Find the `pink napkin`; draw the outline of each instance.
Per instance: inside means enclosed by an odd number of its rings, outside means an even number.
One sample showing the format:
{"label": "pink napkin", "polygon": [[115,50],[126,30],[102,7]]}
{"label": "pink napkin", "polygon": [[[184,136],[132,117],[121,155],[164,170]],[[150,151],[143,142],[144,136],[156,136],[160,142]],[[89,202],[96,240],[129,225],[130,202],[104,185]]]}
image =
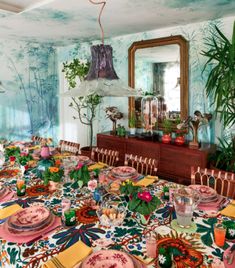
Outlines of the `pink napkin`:
{"label": "pink napkin", "polygon": [[7,222],[6,222],[1,226],[0,227],[0,237],[7,241],[7,242],[20,243],[26,243],[31,241],[32,240],[37,238],[37,237],[41,238],[38,236],[46,237],[50,234],[50,231],[53,231],[55,228],[60,226],[61,224],[61,220],[59,217],[55,217],[52,223],[41,231],[42,232],[38,232],[33,235],[21,235],[17,236],[12,233],[8,230]]}

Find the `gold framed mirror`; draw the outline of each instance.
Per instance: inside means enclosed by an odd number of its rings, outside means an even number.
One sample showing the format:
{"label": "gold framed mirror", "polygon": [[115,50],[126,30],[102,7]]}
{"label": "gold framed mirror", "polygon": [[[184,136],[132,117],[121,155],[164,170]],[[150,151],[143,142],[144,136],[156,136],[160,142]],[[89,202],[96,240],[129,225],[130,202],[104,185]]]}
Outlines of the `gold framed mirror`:
{"label": "gold framed mirror", "polygon": [[[177,117],[182,120],[187,118],[188,114],[188,42],[183,36],[178,35],[176,36],[172,36],[155,39],[134,42],[130,47],[128,51],[129,69],[129,86],[137,89],[141,88],[144,92],[148,92],[159,98],[164,100],[164,108],[168,118],[173,120]],[[134,113],[136,114],[141,113],[140,106],[141,98],[129,97],[129,117]],[[142,123],[140,117],[137,116],[137,127],[141,129]],[[158,129],[161,129],[161,124],[158,124]]]}

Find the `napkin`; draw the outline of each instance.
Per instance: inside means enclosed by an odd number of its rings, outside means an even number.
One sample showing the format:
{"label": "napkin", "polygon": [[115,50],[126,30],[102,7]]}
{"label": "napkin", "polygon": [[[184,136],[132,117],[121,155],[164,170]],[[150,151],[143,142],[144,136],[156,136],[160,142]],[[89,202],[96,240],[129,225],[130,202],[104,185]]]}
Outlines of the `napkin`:
{"label": "napkin", "polygon": [[[73,267],[80,262],[90,254],[92,253],[92,249],[85,244],[81,241],[78,241],[78,242],[74,244],[70,247],[57,255],[56,258],[65,268],[71,268]],[[44,264],[43,263],[42,268],[56,268],[51,259]]]}
{"label": "napkin", "polygon": [[149,175],[145,177],[134,184],[136,186],[142,186],[146,187],[150,185],[159,179],[158,178],[157,176],[151,176]]}
{"label": "napkin", "polygon": [[101,169],[107,167],[107,164],[106,164],[102,162],[99,162],[95,164],[89,166],[88,169],[90,171],[97,169]]}
{"label": "napkin", "polygon": [[235,218],[235,200],[233,200],[227,207],[220,211],[221,214],[228,217]]}
{"label": "napkin", "polygon": [[17,204],[14,204],[12,205],[2,209],[0,209],[0,220],[1,220],[10,216],[22,209],[22,207],[21,206]]}

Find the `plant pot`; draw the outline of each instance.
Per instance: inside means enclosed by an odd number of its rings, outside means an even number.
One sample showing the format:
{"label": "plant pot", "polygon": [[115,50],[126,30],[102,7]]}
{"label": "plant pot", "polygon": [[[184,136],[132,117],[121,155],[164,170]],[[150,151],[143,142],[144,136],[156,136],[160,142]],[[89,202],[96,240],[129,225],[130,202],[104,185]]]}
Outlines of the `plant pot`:
{"label": "plant pot", "polygon": [[135,135],[136,132],[136,128],[130,128],[129,131],[130,131],[130,135]]}
{"label": "plant pot", "polygon": [[171,140],[171,134],[164,134],[162,137],[162,143],[168,144],[171,143],[172,138]]}
{"label": "plant pot", "polygon": [[184,136],[179,136],[175,138],[175,144],[180,145],[180,146],[184,144],[185,143],[185,139]]}
{"label": "plant pot", "polygon": [[92,148],[89,146],[84,147],[80,148],[80,151],[81,155],[86,156],[90,158],[91,158],[91,154]]}

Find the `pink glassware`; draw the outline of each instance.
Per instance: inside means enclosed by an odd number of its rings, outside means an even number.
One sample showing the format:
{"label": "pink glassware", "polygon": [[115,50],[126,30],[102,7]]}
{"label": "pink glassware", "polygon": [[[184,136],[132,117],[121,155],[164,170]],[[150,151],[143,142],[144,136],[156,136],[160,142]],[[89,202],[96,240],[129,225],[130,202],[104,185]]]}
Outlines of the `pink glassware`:
{"label": "pink glassware", "polygon": [[62,207],[62,213],[63,215],[65,211],[70,209],[71,205],[71,201],[68,199],[62,199],[61,203]]}
{"label": "pink glassware", "polygon": [[50,156],[50,148],[46,146],[45,146],[41,148],[41,153],[40,154],[42,158],[49,158]]}
{"label": "pink glassware", "polygon": [[146,240],[146,244],[147,256],[151,258],[156,258],[157,252],[157,242],[156,233],[152,232],[151,232],[147,234],[146,234],[145,238]]}

